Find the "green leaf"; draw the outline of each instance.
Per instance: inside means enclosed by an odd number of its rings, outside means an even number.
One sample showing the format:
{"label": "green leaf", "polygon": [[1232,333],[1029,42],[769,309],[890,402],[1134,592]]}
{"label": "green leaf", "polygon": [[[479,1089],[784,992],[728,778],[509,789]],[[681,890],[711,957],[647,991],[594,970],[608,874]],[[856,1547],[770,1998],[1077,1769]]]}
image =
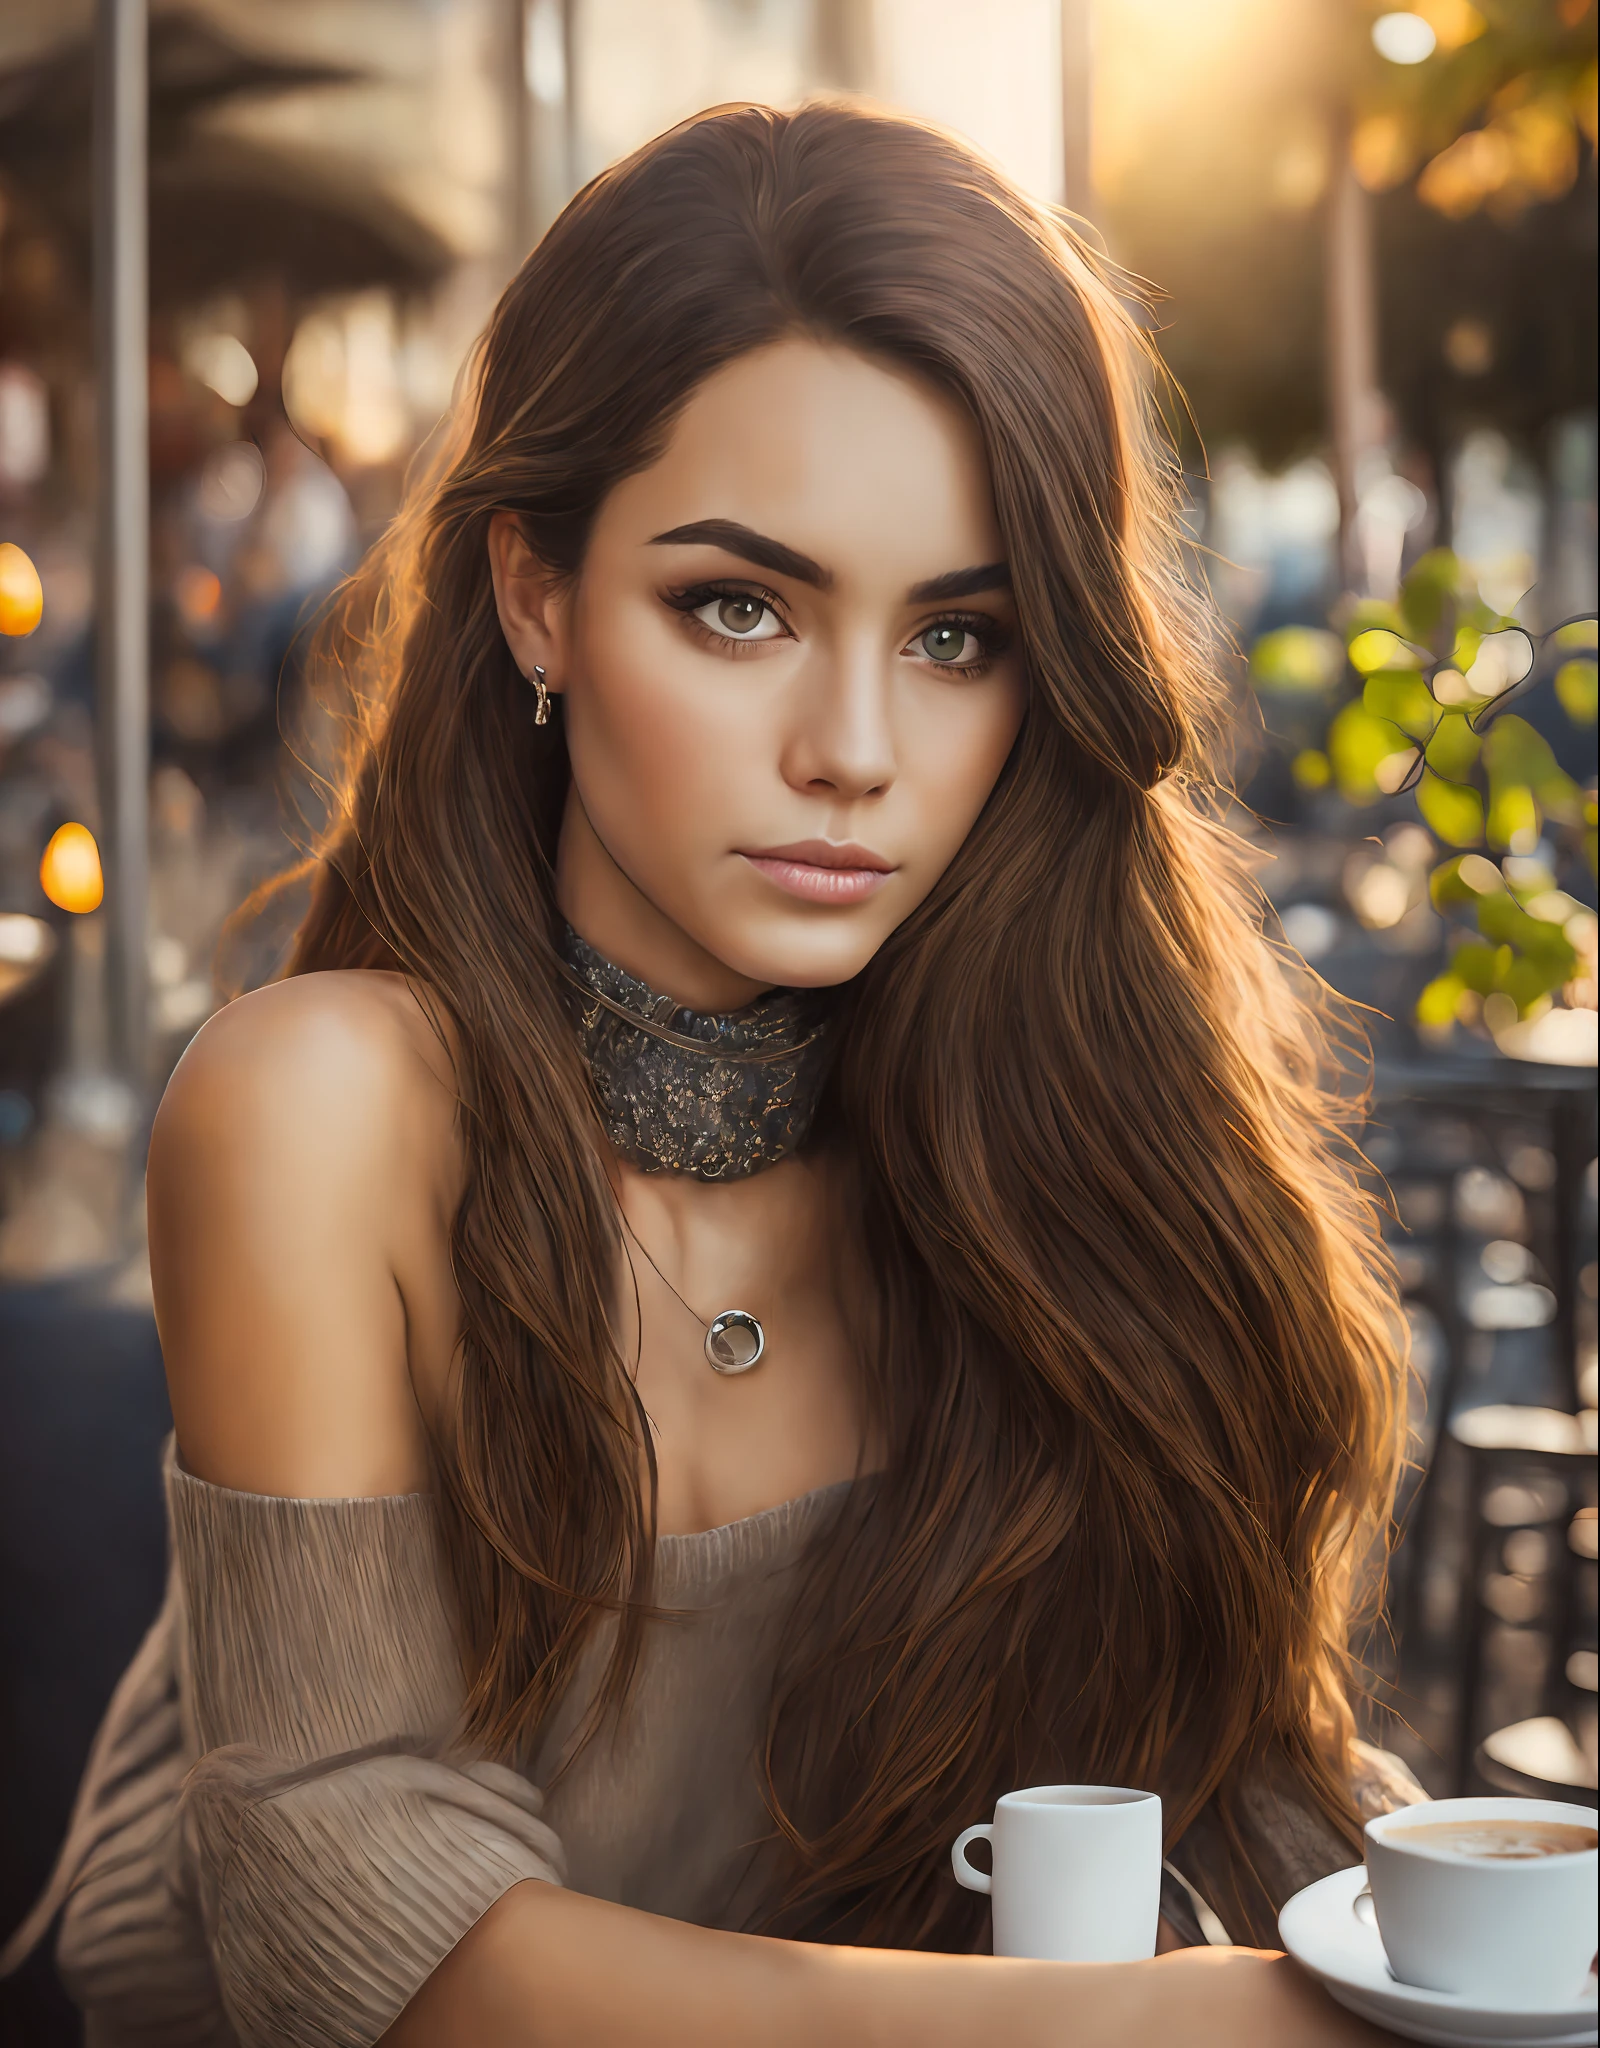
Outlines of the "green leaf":
{"label": "green leaf", "polygon": [[1547,742],[1522,718],[1508,714],[1495,722],[1484,737],[1483,757],[1490,783],[1489,836],[1493,844],[1516,849],[1516,836],[1531,833],[1536,839],[1541,823],[1539,811],[1563,823],[1579,823],[1583,801],[1576,785],[1559,767]]}
{"label": "green leaf", "polygon": [[1484,830],[1484,806],[1479,792],[1469,784],[1446,780],[1426,770],[1416,792],[1418,808],[1424,820],[1441,840],[1451,846],[1468,847],[1481,843]]}
{"label": "green leaf", "polygon": [[1464,782],[1479,759],[1482,742],[1462,712],[1450,712],[1441,716],[1426,750],[1428,763],[1438,774],[1452,781]]}
{"label": "green leaf", "polygon": [[1547,742],[1525,719],[1515,715],[1505,715],[1495,721],[1485,736],[1485,761],[1490,773],[1527,783],[1537,789],[1548,783],[1567,782]]}
{"label": "green leaf", "polygon": [[1456,972],[1447,970],[1429,982],[1418,996],[1415,1013],[1417,1021],[1424,1026],[1439,1029],[1454,1023],[1466,985]]}
{"label": "green leaf", "polygon": [[1600,669],[1593,660],[1575,659],[1563,663],[1557,672],[1554,681],[1557,697],[1570,720],[1577,725],[1594,724],[1600,711]]}
{"label": "green leaf", "polygon": [[1550,986],[1560,986],[1572,978],[1579,967],[1579,954],[1560,927],[1532,920],[1539,935],[1517,942],[1521,956],[1539,965],[1542,971],[1547,971]]}
{"label": "green leaf", "polygon": [[1458,942],[1447,971],[1428,986],[1418,1004],[1419,1022],[1438,1024],[1449,1020],[1452,987],[1456,1001],[1466,989],[1485,997],[1497,992],[1513,999],[1522,1015],[1534,1003],[1562,987],[1577,970],[1579,956],[1559,922],[1533,917],[1510,892],[1498,867],[1480,854],[1467,854],[1441,863],[1430,878],[1430,895],[1436,907],[1446,913],[1470,907],[1481,936]]}
{"label": "green leaf", "polygon": [[1519,1013],[1524,1013],[1542,997],[1550,995],[1569,978],[1568,974],[1555,969],[1549,964],[1524,955],[1515,960],[1505,973],[1500,984],[1502,992],[1510,997],[1517,1005]]}
{"label": "green leaf", "polygon": [[1502,780],[1492,784],[1490,804],[1486,822],[1486,835],[1490,844],[1500,850],[1527,851],[1538,841],[1540,822],[1539,812],[1532,790],[1526,785]]}
{"label": "green leaf", "polygon": [[1478,897],[1476,907],[1477,928],[1488,941],[1511,945],[1517,954],[1551,969],[1551,986],[1558,986],[1570,978],[1577,965],[1577,952],[1566,938],[1561,926],[1531,917],[1508,893],[1502,891]]}
{"label": "green leaf", "polygon": [[1503,890],[1478,897],[1475,905],[1478,928],[1485,938],[1496,944],[1511,943],[1520,936],[1520,923],[1525,917],[1509,893]]}
{"label": "green leaf", "polygon": [[1397,605],[1381,599],[1368,597],[1356,600],[1341,615],[1341,621],[1347,642],[1353,642],[1369,631],[1385,631],[1403,638],[1406,631],[1405,621]]}
{"label": "green leaf", "polygon": [[1435,908],[1442,912],[1475,903],[1476,893],[1464,879],[1461,873],[1463,863],[1460,856],[1446,861],[1434,869],[1429,879],[1430,898]]}
{"label": "green leaf", "polygon": [[1351,664],[1363,675],[1370,675],[1381,669],[1417,669],[1421,661],[1414,647],[1389,629],[1372,628],[1359,633],[1350,641],[1348,653]]}
{"label": "green leaf", "polygon": [[1502,968],[1508,970],[1512,960],[1511,948],[1507,946],[1495,947],[1476,941],[1466,941],[1457,947],[1451,959],[1451,970],[1465,988],[1482,995],[1490,994],[1497,986]]}
{"label": "green leaf", "polygon": [[1418,639],[1430,640],[1440,626],[1447,603],[1458,595],[1462,581],[1461,565],[1451,550],[1433,549],[1421,556],[1408,573],[1401,587],[1399,606],[1407,630]]}
{"label": "green leaf", "polygon": [[[1398,670],[1390,668],[1368,675],[1362,691],[1362,704],[1374,717],[1391,721],[1414,739],[1426,739],[1432,733],[1439,714],[1425,682],[1415,670]],[[1397,737],[1393,743],[1397,748],[1401,743]]]}
{"label": "green leaf", "polygon": [[1250,657],[1250,676],[1256,687],[1301,693],[1325,691],[1337,681],[1343,669],[1344,651],[1338,637],[1331,632],[1293,624],[1263,635],[1255,644]]}
{"label": "green leaf", "polygon": [[1390,722],[1373,717],[1358,701],[1346,705],[1334,719],[1328,731],[1327,749],[1341,793],[1354,804],[1372,802],[1380,792],[1375,774],[1380,764],[1404,748],[1404,738]]}

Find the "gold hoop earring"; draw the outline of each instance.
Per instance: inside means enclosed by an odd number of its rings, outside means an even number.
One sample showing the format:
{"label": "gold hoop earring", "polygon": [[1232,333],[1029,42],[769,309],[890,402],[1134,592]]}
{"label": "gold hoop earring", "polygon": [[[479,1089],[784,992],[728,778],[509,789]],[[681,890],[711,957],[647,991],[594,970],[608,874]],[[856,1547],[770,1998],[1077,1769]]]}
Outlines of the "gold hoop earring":
{"label": "gold hoop earring", "polygon": [[535,715],[535,725],[542,726],[547,725],[550,715],[550,693],[547,687],[545,668],[536,664],[533,669],[532,680],[537,699]]}

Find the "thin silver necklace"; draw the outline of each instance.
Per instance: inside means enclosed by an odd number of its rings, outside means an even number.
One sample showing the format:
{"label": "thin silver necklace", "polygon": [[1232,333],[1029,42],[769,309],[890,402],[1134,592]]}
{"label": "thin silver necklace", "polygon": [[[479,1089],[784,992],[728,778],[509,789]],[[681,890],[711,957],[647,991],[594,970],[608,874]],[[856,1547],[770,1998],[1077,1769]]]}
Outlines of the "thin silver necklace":
{"label": "thin silver necklace", "polygon": [[703,1352],[712,1370],[723,1376],[739,1376],[753,1369],[764,1356],[765,1340],[763,1326],[757,1317],[743,1309],[725,1309],[708,1321],[691,1306],[664,1273],[623,1214],[623,1227],[662,1283],[704,1332]]}

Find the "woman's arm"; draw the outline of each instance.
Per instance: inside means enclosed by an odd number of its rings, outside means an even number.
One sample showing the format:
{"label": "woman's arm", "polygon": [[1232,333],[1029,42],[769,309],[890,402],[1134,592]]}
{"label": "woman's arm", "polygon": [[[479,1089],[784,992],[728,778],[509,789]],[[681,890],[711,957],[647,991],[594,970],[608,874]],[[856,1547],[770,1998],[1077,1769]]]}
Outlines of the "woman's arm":
{"label": "woman's arm", "polygon": [[707,1930],[527,1881],[505,1894],[444,1961],[383,2040],[382,2048],[699,2048],[962,2048],[999,2039],[1011,2048],[1376,2048],[1387,2038],[1336,2006],[1284,1956],[1239,1949],[1184,1950],[1143,1965],[1058,1964],[815,1945]]}

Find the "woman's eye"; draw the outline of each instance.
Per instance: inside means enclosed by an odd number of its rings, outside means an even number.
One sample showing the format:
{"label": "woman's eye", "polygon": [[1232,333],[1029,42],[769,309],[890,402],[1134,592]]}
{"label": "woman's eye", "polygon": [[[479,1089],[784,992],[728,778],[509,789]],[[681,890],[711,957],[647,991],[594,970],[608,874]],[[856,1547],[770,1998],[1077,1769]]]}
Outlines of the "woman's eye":
{"label": "woman's eye", "polygon": [[928,658],[939,665],[957,667],[972,666],[982,660],[986,651],[978,635],[961,624],[947,621],[935,624],[924,631],[913,644]]}
{"label": "woman's eye", "polygon": [[720,595],[697,607],[692,615],[703,625],[719,636],[749,641],[769,640],[780,636],[783,628],[769,605],[759,598],[748,594]]}

